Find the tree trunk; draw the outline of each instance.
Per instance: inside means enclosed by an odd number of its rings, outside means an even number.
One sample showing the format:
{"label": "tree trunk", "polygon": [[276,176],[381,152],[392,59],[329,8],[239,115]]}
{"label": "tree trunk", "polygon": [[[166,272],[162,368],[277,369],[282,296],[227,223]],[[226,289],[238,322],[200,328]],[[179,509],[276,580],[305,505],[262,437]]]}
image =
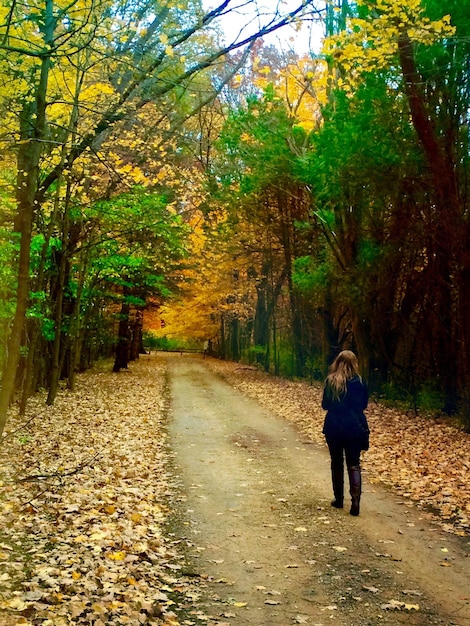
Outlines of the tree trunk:
{"label": "tree trunk", "polygon": [[29,298],[29,279],[30,251],[32,236],[32,228],[36,194],[38,188],[39,170],[39,163],[41,152],[41,140],[44,134],[46,125],[45,120],[46,98],[50,60],[47,56],[42,62],[40,79],[36,93],[36,100],[34,104],[25,103],[20,119],[21,135],[17,160],[18,170],[16,198],[17,202],[17,214],[15,219],[14,230],[21,234],[18,267],[17,294],[15,313],[7,347],[8,355],[2,378],[2,386],[0,392],[0,437],[5,427],[8,409],[14,388],[17,367],[19,359],[25,319]]}
{"label": "tree trunk", "polygon": [[52,405],[57,394],[60,377],[61,363],[61,347],[63,343],[62,323],[63,317],[63,311],[64,293],[67,258],[67,254],[66,250],[62,250],[60,256],[58,282],[55,300],[55,305],[54,326],[55,332],[52,353],[49,389],[46,405]]}
{"label": "tree trunk", "polygon": [[[269,336],[269,315],[267,303],[268,277],[268,268],[266,263],[263,268],[263,274],[256,285],[257,298],[253,328],[253,342],[256,349],[255,354],[256,362],[262,365],[266,372],[269,368],[268,352]],[[262,352],[258,349],[262,347]]]}
{"label": "tree trunk", "polygon": [[294,374],[300,376],[304,373],[305,361],[305,353],[303,344],[302,329],[302,319],[298,296],[294,288],[292,276],[294,251],[293,218],[293,213],[290,205],[291,199],[286,193],[279,191],[277,199],[280,218],[280,223],[281,231],[280,236],[282,244],[284,256],[289,297],[291,318],[291,338],[294,355]]}
{"label": "tree trunk", "polygon": [[142,334],[143,324],[143,314],[141,310],[137,309],[135,313],[134,319],[132,325],[131,341],[130,350],[130,360],[134,360],[138,359],[140,354],[146,351],[142,352],[143,344]]}
{"label": "tree trunk", "polygon": [[436,353],[439,365],[438,370],[447,397],[446,404],[450,411],[454,410],[458,389],[459,371],[465,370],[459,362],[461,335],[461,331],[457,323],[458,312],[454,302],[463,298],[468,304],[468,296],[455,281],[467,257],[465,251],[468,244],[462,237],[466,229],[460,217],[461,213],[458,192],[458,178],[456,169],[451,157],[452,150],[443,145],[444,139],[439,137],[436,130],[435,117],[428,106],[422,89],[423,81],[416,67],[413,42],[404,30],[399,37],[398,44],[399,58],[405,82],[405,91],[409,104],[413,125],[417,134],[427,161],[435,194],[436,208],[432,234],[433,250],[428,251],[432,261],[437,292],[433,292],[433,297],[439,308],[439,338]]}
{"label": "tree trunk", "polygon": [[224,360],[227,356],[226,339],[225,318],[223,312],[221,315],[221,325],[220,330],[221,334],[220,353],[220,357]]}
{"label": "tree trunk", "polygon": [[230,358],[233,360],[238,362],[240,358],[240,320],[236,317],[231,320],[230,327]]}
{"label": "tree trunk", "polygon": [[127,369],[129,361],[130,334],[129,323],[130,306],[127,300],[127,289],[124,289],[123,298],[119,320],[118,341],[116,347],[115,361],[113,368],[113,372],[118,372],[122,369]]}

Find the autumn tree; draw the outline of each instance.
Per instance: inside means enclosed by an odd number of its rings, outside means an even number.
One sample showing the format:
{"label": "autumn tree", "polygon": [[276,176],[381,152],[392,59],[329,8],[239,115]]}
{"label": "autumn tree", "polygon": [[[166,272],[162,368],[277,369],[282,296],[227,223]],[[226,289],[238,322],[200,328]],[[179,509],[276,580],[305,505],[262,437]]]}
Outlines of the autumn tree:
{"label": "autumn tree", "polygon": [[[263,134],[272,125],[284,139],[278,145],[274,131],[268,136],[282,173],[271,178],[292,193],[288,178],[311,195],[302,216],[291,215],[292,240],[301,242],[292,249],[292,294],[308,303],[299,335],[302,348],[311,354],[319,345],[308,337],[322,336],[321,370],[339,348],[349,346],[358,351],[364,373],[369,372],[372,385],[396,385],[416,399],[427,384],[443,393],[445,410],[454,411],[457,400],[463,408],[467,396],[468,378],[467,351],[461,349],[468,343],[467,322],[461,306],[467,307],[466,190],[468,139],[463,129],[468,107],[466,33],[469,25],[464,8],[411,1],[401,2],[330,3],[328,34],[324,64],[296,73],[290,66],[280,73],[260,66],[256,84],[237,101],[238,111],[230,115],[224,134],[223,157],[229,164],[226,172],[227,206],[234,206],[235,234],[244,223],[264,224],[259,233],[274,232],[269,189],[272,163]],[[291,133],[285,133],[276,108],[258,110],[262,88],[278,94],[283,80],[287,87],[280,99],[292,120]],[[260,279],[255,317],[266,314],[264,280]]]}
{"label": "autumn tree", "polygon": [[[251,59],[251,71],[244,70],[231,81],[230,88],[242,94],[226,99],[227,120],[213,154],[211,165],[207,172],[210,195],[204,206],[207,225],[216,216],[216,224],[205,244],[205,265],[215,249],[221,252],[210,285],[225,285],[224,289],[212,289],[212,293],[226,293],[218,301],[208,298],[213,305],[205,310],[221,322],[213,342],[221,355],[230,358],[247,358],[255,361],[265,368],[292,374],[304,372],[315,338],[303,297],[294,285],[293,278],[295,258],[303,254],[309,247],[299,223],[307,219],[310,195],[306,185],[297,179],[296,160],[305,156],[309,144],[308,131],[320,124],[319,92],[325,92],[323,64],[289,56],[285,58],[259,45]],[[161,332],[166,334],[174,331],[174,317],[181,334],[187,319],[169,313],[165,310],[164,316],[169,322]],[[194,293],[184,300],[187,311],[192,311],[195,302],[207,290],[198,282]],[[175,305],[169,304],[168,310],[173,312]],[[314,76],[319,84],[313,89]]]}
{"label": "autumn tree", "polygon": [[[65,6],[52,0],[27,5],[5,3],[2,13],[1,36],[2,66],[15,84],[15,97],[10,97],[16,117],[12,123],[12,131],[19,134],[17,157],[17,214],[14,227],[21,235],[16,309],[8,350],[8,360],[3,374],[0,401],[1,430],[3,430],[8,405],[12,394],[21,345],[24,338],[24,321],[29,299],[29,268],[31,239],[37,215],[55,216],[49,223],[54,223],[59,215],[68,220],[67,213],[77,201],[88,201],[82,193],[90,188],[91,163],[101,163],[99,151],[111,134],[127,123],[149,103],[159,102],[163,108],[167,96],[189,88],[192,78],[229,52],[230,47],[213,45],[204,30],[230,10],[233,2],[226,0],[206,14],[197,1],[177,4],[166,2],[156,8],[153,2],[137,6],[126,3],[112,3],[105,0],[89,0],[84,3],[72,2]],[[304,2],[288,15],[277,12],[260,29],[259,35],[277,29],[305,9]],[[234,43],[232,47],[241,47],[257,37],[255,33],[248,38]]]}
{"label": "autumn tree", "polygon": [[[350,29],[329,42],[327,49],[335,63],[344,70],[341,88],[347,93],[355,93],[371,74],[383,75],[391,95],[405,100],[407,108],[402,112],[403,119],[409,113],[411,126],[402,125],[408,135],[411,129],[419,153],[415,159],[419,171],[413,180],[407,172],[406,195],[393,205],[393,218],[397,225],[399,215],[408,215],[402,204],[413,197],[411,207],[420,207],[403,242],[413,242],[417,256],[406,274],[399,272],[404,282],[392,306],[404,307],[405,319],[416,321],[425,332],[418,332],[414,340],[408,336],[408,348],[402,345],[400,358],[391,362],[392,367],[405,367],[411,363],[411,369],[421,380],[435,378],[446,397],[445,406],[448,411],[455,410],[457,396],[465,397],[468,378],[468,363],[460,348],[468,342],[467,324],[461,310],[468,292],[465,279],[468,256],[462,238],[467,239],[467,229],[464,217],[467,198],[462,182],[465,178],[467,143],[459,141],[463,116],[468,107],[464,58],[468,57],[465,40],[469,19],[463,16],[461,5],[446,5],[445,9],[432,2],[410,2],[401,3],[373,2],[359,2],[357,16],[350,23]],[[410,361],[410,352],[416,351],[418,341],[420,356]],[[381,34],[372,40],[373,33]]]}

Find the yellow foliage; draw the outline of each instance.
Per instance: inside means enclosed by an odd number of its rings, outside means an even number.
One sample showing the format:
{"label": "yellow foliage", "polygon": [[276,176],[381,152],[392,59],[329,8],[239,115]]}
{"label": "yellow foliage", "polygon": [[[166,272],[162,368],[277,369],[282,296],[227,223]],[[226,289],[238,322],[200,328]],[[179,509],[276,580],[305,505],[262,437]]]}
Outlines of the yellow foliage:
{"label": "yellow foliage", "polygon": [[[161,328],[151,330],[158,336],[174,339],[191,339],[200,340],[211,339],[219,334],[222,316],[227,320],[234,316],[241,318],[252,314],[256,293],[256,282],[248,279],[248,266],[252,266],[253,260],[241,256],[234,256],[230,239],[224,243],[219,237],[215,246],[210,235],[203,226],[202,215],[193,212],[192,254],[191,252],[192,267],[182,273],[179,297],[161,307],[160,315],[165,325]],[[227,216],[221,209],[217,220],[214,214],[212,225],[218,231],[219,227],[223,228]],[[240,223],[238,229],[246,232],[246,236],[256,239],[260,233],[248,231],[246,226]]]}
{"label": "yellow foliage", "polygon": [[269,82],[262,74],[257,79],[256,84],[262,88],[267,88],[268,82],[273,85],[276,95],[286,106],[289,112],[297,121],[298,125],[309,131],[318,126],[321,119],[321,108],[327,101],[327,64],[323,61],[305,57],[277,72],[271,71]]}
{"label": "yellow foliage", "polygon": [[399,37],[405,35],[413,42],[430,45],[442,38],[453,35],[455,30],[448,15],[437,21],[432,21],[425,15],[420,0],[358,0],[358,5],[373,7],[374,12],[366,18],[353,18],[348,21],[346,30],[325,40],[323,52],[330,60],[344,70],[343,84],[348,90],[358,82],[360,73],[374,71],[391,66],[393,57],[397,54]]}

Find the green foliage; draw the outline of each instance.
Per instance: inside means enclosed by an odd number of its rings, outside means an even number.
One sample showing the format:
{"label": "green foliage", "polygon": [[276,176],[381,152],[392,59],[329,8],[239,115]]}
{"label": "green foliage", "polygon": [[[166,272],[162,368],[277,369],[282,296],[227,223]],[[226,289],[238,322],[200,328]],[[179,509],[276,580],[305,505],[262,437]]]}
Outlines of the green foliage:
{"label": "green foliage", "polygon": [[144,345],[147,349],[152,350],[172,351],[183,350],[202,350],[202,346],[197,342],[179,339],[173,339],[166,336],[161,337],[157,337],[150,332],[144,332],[143,339]]}
{"label": "green foliage", "polygon": [[2,363],[6,354],[6,345],[10,323],[13,317],[15,309],[15,298],[16,280],[15,271],[18,246],[15,238],[12,238],[6,228],[0,227],[0,363]]}
{"label": "green foliage", "polygon": [[278,349],[276,366],[278,375],[291,379],[296,375],[296,371],[295,356],[292,347],[290,343],[286,341],[281,341]]}
{"label": "green foliage", "polygon": [[365,238],[360,241],[359,258],[359,263],[362,273],[373,268],[380,262],[384,254],[384,247],[377,242]]}
{"label": "green foliage", "polygon": [[308,377],[310,381],[316,380],[317,381],[321,381],[325,379],[325,374],[323,371],[323,362],[321,354],[314,354],[306,359],[306,369],[308,373]]}
{"label": "green foliage", "polygon": [[416,387],[413,381],[407,381],[403,379],[391,380],[381,385],[377,392],[377,396],[383,404],[406,411],[412,410],[424,415],[431,415],[433,416],[442,414],[443,409],[445,402],[445,395],[442,390],[435,382],[430,381],[421,383]]}
{"label": "green foliage", "polygon": [[436,386],[428,383],[421,386],[416,395],[416,405],[419,411],[428,414],[438,414],[441,412],[445,402],[445,398],[441,390],[436,388]]}
{"label": "green foliage", "polygon": [[41,330],[42,337],[47,341],[53,341],[55,337],[55,327],[53,319],[51,319],[51,314],[48,309],[49,305],[49,300],[47,295],[43,290],[38,292],[30,292],[30,305],[27,310],[26,315],[28,319],[33,319],[37,321]]}
{"label": "green foliage", "polygon": [[22,445],[24,445],[30,443],[33,439],[33,437],[29,435],[23,434],[24,435],[20,434],[17,437],[17,441]]}
{"label": "green foliage", "polygon": [[[223,163],[218,164],[223,184],[228,188],[234,183],[239,183],[241,195],[248,195],[264,188],[269,185],[293,175],[294,160],[287,139],[293,135],[294,120],[290,118],[283,103],[268,89],[262,98],[253,97],[248,101],[247,106],[231,113],[224,127],[217,145],[223,156]],[[298,128],[297,133],[303,132]]]}
{"label": "green foliage", "polygon": [[345,93],[340,91],[335,94],[333,105],[328,105],[324,110],[325,122],[323,128],[313,136],[313,150],[298,161],[298,174],[312,187],[319,209],[331,207],[337,202],[348,201],[357,196],[366,188],[387,193],[396,176],[403,170],[403,161],[408,147],[405,139],[409,138],[409,148],[413,149],[414,138],[408,124],[404,125],[403,112],[403,100],[396,97],[388,88],[386,76],[369,76],[353,97],[347,97]]}
{"label": "green foliage", "polygon": [[128,303],[142,306],[147,295],[158,295],[166,298],[170,293],[171,274],[187,255],[185,238],[189,228],[182,222],[181,217],[168,209],[168,200],[163,196],[137,187],[132,193],[123,194],[107,201],[100,201],[88,209],[86,215],[91,222],[99,226],[98,235],[94,242],[90,276],[94,284],[100,283],[105,292],[118,294],[125,290]]}
{"label": "green foliage", "polygon": [[[10,303],[14,295],[16,280],[14,269],[15,269],[16,257],[19,247],[16,237],[12,236],[10,232],[5,228],[0,228],[0,318],[8,317],[8,311],[11,307]],[[3,307],[6,307],[4,311]]]}
{"label": "green foliage", "polygon": [[326,262],[317,262],[310,256],[305,256],[294,259],[294,265],[293,280],[294,284],[299,291],[306,294],[313,293],[324,290],[328,283],[330,268]]}
{"label": "green foliage", "polygon": [[263,364],[266,362],[267,350],[266,346],[254,345],[248,347],[246,351],[246,357],[249,364],[258,363]]}
{"label": "green foliage", "polygon": [[[37,272],[42,255],[46,240],[45,236],[42,234],[38,234],[32,237],[31,246],[30,271],[33,276]],[[57,237],[51,237],[48,241],[46,256],[46,271],[49,271],[55,267],[53,256],[62,249],[62,240]]]}

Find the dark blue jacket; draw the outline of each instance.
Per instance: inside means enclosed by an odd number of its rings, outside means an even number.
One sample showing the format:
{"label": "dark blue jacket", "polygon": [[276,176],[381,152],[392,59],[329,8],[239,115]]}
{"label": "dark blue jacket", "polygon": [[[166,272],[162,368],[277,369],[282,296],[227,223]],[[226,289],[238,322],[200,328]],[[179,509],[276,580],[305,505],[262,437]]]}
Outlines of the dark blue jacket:
{"label": "dark blue jacket", "polygon": [[323,393],[322,408],[327,410],[323,428],[323,432],[327,440],[344,439],[359,441],[363,445],[362,449],[368,449],[369,429],[367,420],[364,414],[364,410],[367,406],[368,402],[368,389],[359,376],[356,376],[346,382],[346,392],[341,395],[339,399],[334,396],[331,389],[326,384]]}

